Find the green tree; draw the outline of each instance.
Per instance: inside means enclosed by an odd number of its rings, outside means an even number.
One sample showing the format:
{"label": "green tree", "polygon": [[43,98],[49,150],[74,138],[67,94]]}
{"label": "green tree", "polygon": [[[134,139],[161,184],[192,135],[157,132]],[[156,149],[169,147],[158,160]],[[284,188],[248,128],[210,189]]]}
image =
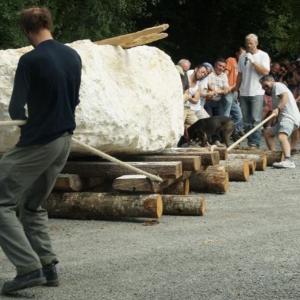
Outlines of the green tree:
{"label": "green tree", "polygon": [[244,39],[245,35],[252,32],[258,34],[260,41],[260,46],[268,52],[274,57],[286,56],[290,57],[294,57],[300,52],[299,41],[300,11],[299,7],[300,3],[299,0],[238,0],[228,0],[224,1],[218,0],[154,0],[148,2],[147,10],[149,15],[137,21],[141,27],[148,26],[158,23],[170,23],[169,35],[169,39],[159,42],[157,45],[169,53],[176,60],[183,56],[187,56],[195,63],[201,62],[205,60],[213,61],[217,56],[226,56],[232,54],[236,48],[244,44]]}
{"label": "green tree", "polygon": [[86,39],[99,40],[108,37],[129,32],[135,30],[135,23],[133,20],[139,18],[144,12],[146,7],[144,0],[104,0],[100,1],[96,0],[72,0],[74,1],[61,0],[0,0],[0,8],[1,12],[0,17],[0,47],[3,48],[24,46],[28,43],[21,33],[18,24],[18,13],[24,8],[35,6],[45,6],[51,9],[54,22],[54,36],[59,40],[63,42],[69,42],[80,39]]}

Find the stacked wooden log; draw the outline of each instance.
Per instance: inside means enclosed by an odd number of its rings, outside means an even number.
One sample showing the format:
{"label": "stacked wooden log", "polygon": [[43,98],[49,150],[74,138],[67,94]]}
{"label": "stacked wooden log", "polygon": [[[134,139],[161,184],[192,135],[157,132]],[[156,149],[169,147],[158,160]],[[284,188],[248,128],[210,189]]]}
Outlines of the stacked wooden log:
{"label": "stacked wooden log", "polygon": [[[204,166],[215,165],[219,162],[219,153],[202,149],[191,154],[178,149],[171,149],[160,153],[148,155],[135,155],[119,157],[121,159],[140,169],[159,176],[164,179],[162,183],[152,181],[143,175],[137,175],[114,163],[102,161],[98,158],[89,156],[71,157],[64,168],[63,173],[57,180],[55,191],[48,200],[49,215],[54,217],[79,218],[90,218],[99,219],[129,217],[158,218],[161,214],[153,212],[149,214],[149,205],[154,208],[153,202],[160,201],[150,195],[161,195],[162,207],[163,214],[178,215],[193,215],[200,216],[204,215],[206,208],[204,196],[190,195],[190,181],[191,175],[202,170],[204,161]],[[127,203],[131,201],[137,211],[133,210]]]}
{"label": "stacked wooden log", "polygon": [[206,210],[206,202],[204,197],[189,192],[222,194],[227,192],[230,187],[230,181],[248,181],[255,171],[263,171],[275,161],[279,161],[283,158],[281,152],[274,152],[261,150],[239,149],[227,153],[227,149],[215,147],[209,148],[193,147],[195,148],[171,148],[161,152],[142,155],[133,155],[119,156],[118,158],[129,163],[134,166],[163,178],[162,183],[152,181],[143,175],[138,175],[114,163],[104,161],[97,157],[86,155],[78,157],[70,157],[63,171],[57,180],[54,194],[49,198],[48,207],[50,216],[70,218],[101,219],[130,217],[159,218],[161,214],[178,215],[204,215]]}

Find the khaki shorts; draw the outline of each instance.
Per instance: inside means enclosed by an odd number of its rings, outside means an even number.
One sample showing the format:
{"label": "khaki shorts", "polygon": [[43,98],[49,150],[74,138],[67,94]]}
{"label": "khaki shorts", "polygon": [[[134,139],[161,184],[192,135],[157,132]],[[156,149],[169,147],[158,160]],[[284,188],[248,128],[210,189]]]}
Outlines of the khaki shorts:
{"label": "khaki shorts", "polygon": [[286,136],[290,136],[293,132],[294,130],[298,128],[298,127],[291,119],[287,118],[282,118],[272,129],[274,135],[278,135],[280,133],[284,133],[288,135]]}
{"label": "khaki shorts", "polygon": [[195,111],[194,111],[189,108],[184,108],[184,124],[186,128],[190,126],[198,120],[197,115],[196,117]]}

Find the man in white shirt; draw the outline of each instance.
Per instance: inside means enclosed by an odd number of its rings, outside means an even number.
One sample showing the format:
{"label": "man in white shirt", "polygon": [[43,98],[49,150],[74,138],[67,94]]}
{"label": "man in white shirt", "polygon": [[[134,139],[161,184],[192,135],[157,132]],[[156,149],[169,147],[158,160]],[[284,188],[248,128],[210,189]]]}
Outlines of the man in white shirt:
{"label": "man in white shirt", "polygon": [[213,72],[208,75],[208,86],[209,90],[213,93],[211,97],[208,97],[205,107],[206,111],[208,112],[210,116],[224,115],[224,107],[222,99],[225,95],[229,93],[229,87],[228,80],[227,76],[225,72],[226,66],[226,59],[220,58],[215,61],[214,68]]}
{"label": "man in white shirt", "polygon": [[290,160],[291,152],[291,147],[288,139],[294,131],[299,128],[300,124],[300,113],[298,108],[294,97],[290,90],[281,82],[276,82],[272,76],[268,75],[261,78],[260,82],[263,88],[267,94],[272,95],[272,99],[273,111],[271,111],[277,115],[277,119],[273,121],[273,127],[269,127],[264,130],[264,135],[268,146],[270,150],[275,151],[275,141],[274,137],[277,135],[281,145],[285,158],[282,162],[272,164],[276,168],[295,168],[295,163]]}
{"label": "man in white shirt", "polygon": [[[261,86],[259,81],[261,77],[269,74],[270,68],[270,59],[267,53],[257,48],[258,44],[258,37],[254,34],[248,34],[245,39],[246,53],[240,56],[238,64],[238,75],[236,89],[239,93],[240,99],[240,103],[243,115],[244,125],[247,131],[251,129],[261,122],[263,109],[263,99],[264,91]],[[259,147],[261,136],[260,131],[256,131],[248,137],[248,145],[252,147]]]}

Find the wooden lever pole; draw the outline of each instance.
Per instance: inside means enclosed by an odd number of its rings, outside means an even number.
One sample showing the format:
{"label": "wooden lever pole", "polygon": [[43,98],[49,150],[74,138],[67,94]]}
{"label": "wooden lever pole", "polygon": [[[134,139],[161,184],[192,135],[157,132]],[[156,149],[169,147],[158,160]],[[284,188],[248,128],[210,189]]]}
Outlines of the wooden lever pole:
{"label": "wooden lever pole", "polygon": [[[145,176],[154,181],[163,182],[163,179],[160,177],[144,171],[133,166],[125,162],[119,160],[97,149],[79,141],[79,140],[73,138],[71,139],[87,151],[95,155],[110,161],[118,164],[123,167],[128,169],[136,173],[136,174],[140,174]],[[0,121],[0,127],[3,126],[18,126],[26,124],[26,120],[11,120],[9,121]]]}
{"label": "wooden lever pole", "polygon": [[249,131],[243,136],[238,140],[228,147],[227,150],[228,152],[235,148],[237,145],[247,138],[247,137],[260,128],[267,122],[276,116],[276,115],[277,114],[273,113],[252,129]]}
{"label": "wooden lever pole", "polygon": [[4,126],[19,126],[24,125],[26,124],[26,120],[10,120],[8,121],[0,121],[0,125],[1,127]]}

